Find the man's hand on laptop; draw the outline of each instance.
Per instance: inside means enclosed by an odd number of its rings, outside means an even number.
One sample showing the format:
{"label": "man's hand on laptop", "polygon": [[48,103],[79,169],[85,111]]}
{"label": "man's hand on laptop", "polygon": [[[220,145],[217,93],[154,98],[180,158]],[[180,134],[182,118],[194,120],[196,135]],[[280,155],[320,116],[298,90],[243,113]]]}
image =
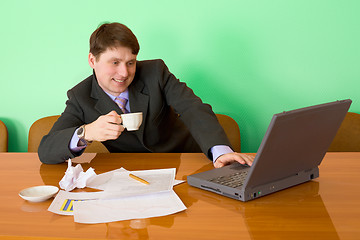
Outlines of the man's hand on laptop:
{"label": "man's hand on laptop", "polygon": [[238,162],[241,164],[245,165],[246,164],[250,166],[252,165],[254,158],[254,156],[249,155],[241,153],[233,152],[234,153],[230,153],[224,154],[217,158],[215,162],[214,161],[214,166],[215,168],[219,168],[227,165],[237,161]]}

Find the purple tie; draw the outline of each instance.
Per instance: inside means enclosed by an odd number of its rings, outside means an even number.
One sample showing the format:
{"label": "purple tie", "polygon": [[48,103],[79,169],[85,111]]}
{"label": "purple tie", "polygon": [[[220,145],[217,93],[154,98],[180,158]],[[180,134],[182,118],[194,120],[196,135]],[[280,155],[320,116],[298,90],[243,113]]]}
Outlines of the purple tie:
{"label": "purple tie", "polygon": [[115,101],[123,113],[128,113],[128,112],[125,107],[128,100],[126,98],[118,97],[115,100]]}

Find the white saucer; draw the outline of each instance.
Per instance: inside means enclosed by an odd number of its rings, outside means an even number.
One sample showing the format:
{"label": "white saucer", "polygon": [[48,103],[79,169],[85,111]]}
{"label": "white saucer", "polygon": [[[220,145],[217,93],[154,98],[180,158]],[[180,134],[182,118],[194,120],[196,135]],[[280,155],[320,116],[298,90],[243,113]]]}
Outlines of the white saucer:
{"label": "white saucer", "polygon": [[28,201],[33,202],[41,202],[46,200],[52,197],[58,192],[59,188],[55,186],[45,185],[43,186],[37,186],[28,188],[23,190],[19,192],[19,196]]}

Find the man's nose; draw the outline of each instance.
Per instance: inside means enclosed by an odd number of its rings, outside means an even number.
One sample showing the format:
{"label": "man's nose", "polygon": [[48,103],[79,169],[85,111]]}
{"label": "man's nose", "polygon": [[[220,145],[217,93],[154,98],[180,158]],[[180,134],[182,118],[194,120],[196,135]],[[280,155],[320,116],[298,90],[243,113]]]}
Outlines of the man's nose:
{"label": "man's nose", "polygon": [[128,70],[126,64],[119,64],[117,71],[120,76],[125,78],[128,77]]}

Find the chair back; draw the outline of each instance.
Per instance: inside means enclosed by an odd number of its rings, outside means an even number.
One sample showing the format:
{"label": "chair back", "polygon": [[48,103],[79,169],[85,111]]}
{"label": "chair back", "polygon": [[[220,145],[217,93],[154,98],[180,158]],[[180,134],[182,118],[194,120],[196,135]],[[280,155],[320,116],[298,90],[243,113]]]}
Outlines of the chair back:
{"label": "chair back", "polygon": [[0,152],[7,152],[8,150],[8,131],[6,126],[0,119]]}
{"label": "chair back", "polygon": [[220,124],[223,128],[229,140],[232,145],[234,151],[237,152],[241,152],[241,143],[240,132],[239,127],[237,123],[234,119],[229,116],[221,114],[216,114],[218,120]]}
{"label": "chair back", "polygon": [[[37,152],[40,143],[43,136],[47,134],[51,129],[53,125],[60,116],[59,114],[54,116],[50,116],[39,119],[33,123],[29,130],[28,145],[28,152]],[[232,145],[234,151],[241,152],[241,148],[240,133],[239,127],[236,121],[230,117],[226,115],[220,114],[216,114],[218,120],[220,124],[223,128]],[[95,141],[86,148],[85,152],[100,153],[107,153],[109,152],[103,144]]]}
{"label": "chair back", "polygon": [[355,113],[351,112],[348,112],[337,133],[333,141],[328,150],[330,152],[360,152],[360,114]]}
{"label": "chair back", "polygon": [[[44,135],[48,134],[54,124],[60,116],[61,115],[56,115],[54,116],[50,116],[39,119],[33,123],[31,127],[30,126],[28,141],[28,152],[37,152],[41,141]],[[85,150],[85,152],[96,153],[107,153],[109,152],[103,144],[99,142],[95,141],[93,143],[88,146]]]}

